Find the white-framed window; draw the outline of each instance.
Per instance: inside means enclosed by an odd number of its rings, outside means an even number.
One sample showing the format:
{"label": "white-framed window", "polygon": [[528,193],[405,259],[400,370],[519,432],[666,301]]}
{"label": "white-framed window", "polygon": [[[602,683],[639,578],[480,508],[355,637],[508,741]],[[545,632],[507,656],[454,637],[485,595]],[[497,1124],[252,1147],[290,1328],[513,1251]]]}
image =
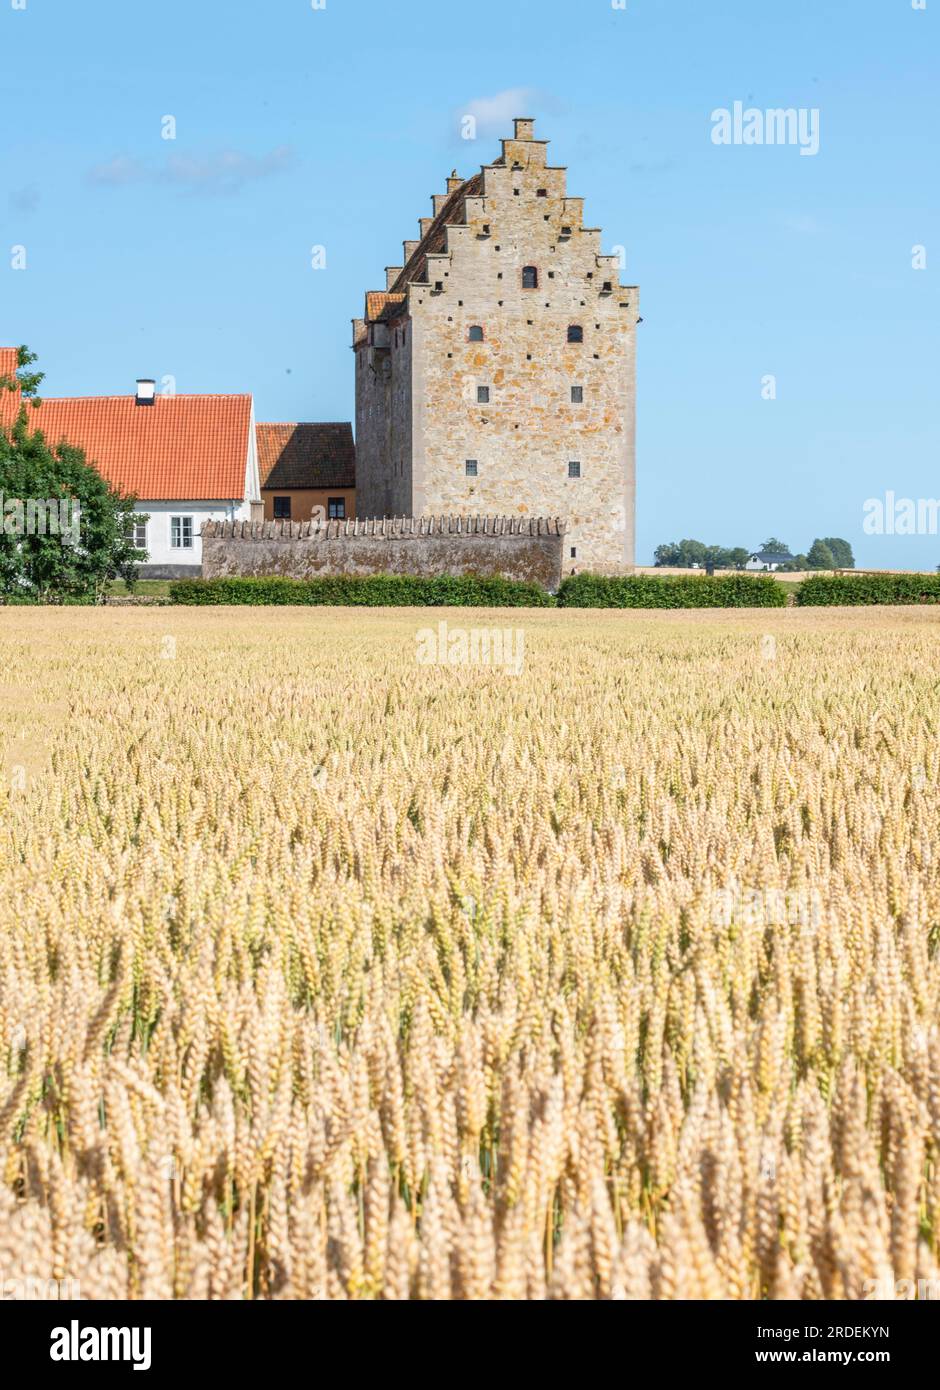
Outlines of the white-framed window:
{"label": "white-framed window", "polygon": [[128,539],[135,549],[142,550],[147,550],[147,521],[131,517],[128,521],[126,534]]}
{"label": "white-framed window", "polygon": [[191,549],[193,545],[193,516],[170,516],[170,544],[172,549]]}

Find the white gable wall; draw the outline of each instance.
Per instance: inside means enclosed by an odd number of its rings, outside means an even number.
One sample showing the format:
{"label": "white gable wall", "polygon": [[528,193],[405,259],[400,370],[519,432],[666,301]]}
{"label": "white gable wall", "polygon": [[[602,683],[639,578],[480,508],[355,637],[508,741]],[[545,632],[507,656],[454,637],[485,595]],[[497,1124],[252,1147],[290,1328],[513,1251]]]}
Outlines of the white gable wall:
{"label": "white gable wall", "polygon": [[[249,501],[228,501],[184,500],[180,501],[140,501],[135,507],[135,513],[148,516],[146,543],[148,558],[140,569],[143,576],[155,567],[187,568],[196,572],[201,568],[202,554],[201,527],[207,520],[222,521],[250,520],[251,509]],[[189,517],[192,521],[192,547],[180,548],[172,546],[172,528],[171,521],[172,517]]]}

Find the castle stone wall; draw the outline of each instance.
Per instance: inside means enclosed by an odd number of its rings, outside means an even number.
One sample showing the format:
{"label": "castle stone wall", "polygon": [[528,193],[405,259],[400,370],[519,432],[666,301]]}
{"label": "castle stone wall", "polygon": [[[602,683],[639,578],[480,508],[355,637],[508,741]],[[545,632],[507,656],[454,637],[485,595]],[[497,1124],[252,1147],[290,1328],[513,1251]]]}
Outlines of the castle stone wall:
{"label": "castle stone wall", "polygon": [[400,518],[377,521],[329,522],[319,526],[312,522],[210,523],[203,530],[203,578],[280,576],[301,579],[323,576],[385,574],[424,576],[473,574],[494,575],[536,583],[545,589],[556,590],[561,580],[565,526],[555,518],[439,517],[435,518]]}

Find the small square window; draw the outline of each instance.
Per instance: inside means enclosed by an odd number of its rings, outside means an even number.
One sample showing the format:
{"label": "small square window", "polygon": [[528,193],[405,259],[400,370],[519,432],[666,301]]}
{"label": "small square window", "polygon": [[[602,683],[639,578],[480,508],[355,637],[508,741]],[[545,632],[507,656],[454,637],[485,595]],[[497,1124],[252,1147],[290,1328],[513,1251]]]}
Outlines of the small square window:
{"label": "small square window", "polygon": [[568,477],[573,479],[581,477],[581,465],[579,461],[569,461],[568,466]]}
{"label": "small square window", "polygon": [[567,340],[569,344],[582,344],[584,339],[583,327],[579,325],[572,325],[568,327],[567,336]]}
{"label": "small square window", "polygon": [[606,294],[612,292],[612,281],[605,281],[603,284],[603,290]]}
{"label": "small square window", "polygon": [[345,498],[341,497],[330,497],[328,500],[328,519],[345,519],[346,515],[346,509]]}
{"label": "small square window", "polygon": [[442,280],[435,283],[435,291],[439,293],[443,291],[444,288]]}
{"label": "small square window", "polygon": [[275,519],[291,519],[291,496],[275,496],[273,499],[273,515]]}
{"label": "small square window", "polygon": [[548,190],[544,188],[537,189],[537,196],[541,198],[547,198]]}
{"label": "small square window", "polygon": [[561,231],[561,235],[565,237],[570,237],[572,232],[571,226],[562,226]]}
{"label": "small square window", "polygon": [[477,402],[481,404],[488,404],[490,401],[490,388],[487,386],[477,386]]}
{"label": "small square window", "polygon": [[482,326],[478,325],[471,325],[468,331],[468,341],[475,342],[482,342],[484,339],[484,331]]}
{"label": "small square window", "polygon": [[468,477],[474,477],[478,476],[478,460],[465,460],[465,475]]}
{"label": "small square window", "polygon": [[145,550],[147,547],[147,522],[131,518],[128,523],[126,534],[127,538],[136,550]]}
{"label": "small square window", "polygon": [[191,549],[193,545],[193,516],[171,516],[171,549]]}
{"label": "small square window", "polygon": [[571,403],[583,403],[584,395],[584,389],[580,386],[571,386]]}

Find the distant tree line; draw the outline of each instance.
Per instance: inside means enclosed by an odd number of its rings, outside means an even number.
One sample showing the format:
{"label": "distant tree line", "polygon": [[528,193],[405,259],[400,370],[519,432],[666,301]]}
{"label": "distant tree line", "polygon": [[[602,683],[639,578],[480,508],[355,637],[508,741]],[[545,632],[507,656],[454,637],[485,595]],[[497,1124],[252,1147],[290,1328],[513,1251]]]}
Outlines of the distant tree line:
{"label": "distant tree line", "polygon": [[[743,569],[753,552],[743,547],[726,547],[706,544],[697,540],[685,539],[678,542],[662,544],[654,550],[654,559],[656,567],[690,568]],[[816,538],[807,553],[792,554],[788,545],[775,537],[770,537],[759,547],[759,551],[770,551],[790,557],[778,566],[781,571],[825,570],[854,568],[855,562],[850,543],[840,537]]]}

